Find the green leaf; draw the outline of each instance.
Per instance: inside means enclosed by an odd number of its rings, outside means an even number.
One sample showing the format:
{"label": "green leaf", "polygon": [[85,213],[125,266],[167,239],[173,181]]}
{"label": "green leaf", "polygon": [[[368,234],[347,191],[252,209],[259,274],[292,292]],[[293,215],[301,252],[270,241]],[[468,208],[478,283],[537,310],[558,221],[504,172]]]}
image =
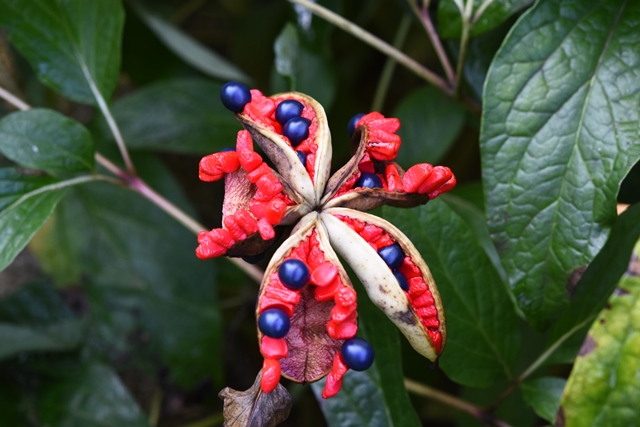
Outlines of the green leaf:
{"label": "green leaf", "polygon": [[48,379],[43,381],[36,394],[35,410],[39,421],[42,425],[46,425],[58,427],[104,427],[108,426],[149,427],[148,422],[143,412],[112,369],[100,364],[92,364],[84,366],[75,365],[59,370]]}
{"label": "green leaf", "polygon": [[[221,363],[221,344],[220,315],[217,304],[214,263],[198,260],[194,255],[195,236],[158,208],[136,193],[111,185],[95,184],[75,191],[60,205],[52,228],[60,230],[48,237],[65,236],[66,241],[60,243],[71,249],[74,262],[81,266],[83,275],[91,280],[87,290],[92,304],[92,315],[96,323],[94,347],[98,353],[115,355],[131,352],[147,363],[157,361],[153,368],[169,367],[169,379],[187,387],[208,376],[220,375]],[[165,176],[170,174],[156,163]],[[162,192],[165,186],[157,188]]]}
{"label": "green leaf", "polygon": [[24,352],[51,352],[71,350],[78,346],[82,338],[83,326],[81,321],[77,320],[66,320],[39,330],[31,327],[4,323],[0,323],[0,340],[3,344],[0,348],[0,360],[10,358]]}
{"label": "green leaf", "polygon": [[139,16],[160,40],[175,54],[184,61],[198,70],[212,77],[224,80],[230,80],[246,82],[251,82],[251,78],[249,77],[237,67],[220,55],[205,46],[181,30],[140,5],[138,2],[132,2],[133,8]]}
{"label": "green leaf", "polygon": [[530,322],[538,329],[544,329],[567,305],[571,278],[583,270],[602,247],[616,218],[616,197],[620,182],[640,156],[639,134],[640,84],[640,52],[636,49],[640,36],[636,29],[640,22],[640,4],[623,0],[594,2],[548,0],[539,2],[518,21],[495,58],[486,83],[481,138],[483,173],[490,230],[501,255],[514,295]]}
{"label": "green leaf", "polygon": [[402,125],[398,133],[403,138],[403,144],[396,161],[406,168],[419,162],[438,163],[451,147],[456,140],[465,122],[465,111],[461,105],[445,95],[440,91],[431,86],[423,86],[403,99],[391,115],[400,119]]}
{"label": "green leaf", "polygon": [[116,87],[120,63],[121,34],[124,21],[124,12],[120,0],[83,0],[45,1],[3,0],[0,4],[0,24],[8,29],[11,41],[30,63],[42,82],[63,95],[75,101],[96,105],[96,91],[108,99]]}
{"label": "green leaf", "polygon": [[287,24],[274,44],[275,60],[274,69],[271,75],[270,88],[273,93],[295,90],[306,94],[317,100],[326,110],[330,109],[336,94],[336,84],[335,74],[331,62],[321,54],[299,43],[298,32],[292,24]]}
{"label": "green leaf", "polygon": [[[330,399],[322,399],[321,394],[326,380],[311,385],[328,424],[332,427],[361,426],[419,426],[420,422],[404,387],[400,348],[400,338],[397,329],[379,309],[373,305],[368,298],[358,299],[359,324],[359,336],[370,342],[374,349],[375,356],[373,366],[363,372],[348,371],[344,378],[341,393]],[[357,281],[358,295],[364,295],[364,290]]]}
{"label": "green leaf", "polygon": [[298,39],[296,27],[292,23],[287,23],[275,41],[274,45],[275,59],[275,68],[278,74],[289,79],[290,78],[291,90],[295,90],[296,84],[296,76],[298,56]]}
{"label": "green leaf", "polygon": [[[179,78],[154,83],[118,100],[113,104],[112,111],[129,148],[139,149],[202,154],[217,151],[227,146],[235,146],[236,133],[242,128],[233,115],[219,102],[220,84],[203,79],[189,78]],[[105,121],[101,120],[97,126],[97,132],[100,138],[110,141],[113,137]]]}
{"label": "green leaf", "polygon": [[[471,36],[476,36],[487,32],[496,27],[521,10],[533,3],[533,0],[473,0],[473,16],[478,18],[473,26],[471,32]],[[443,38],[460,38],[462,29],[461,13],[458,7],[455,0],[444,0],[439,3],[438,14],[438,24],[439,35]],[[482,6],[486,3],[490,3],[488,7]],[[459,2],[464,4],[467,0]],[[479,10],[482,13],[478,16]]]}
{"label": "green leaf", "polygon": [[[640,271],[634,271],[622,279],[607,306],[601,313],[591,327],[577,358],[563,395],[556,425],[587,426],[636,425],[638,418],[638,408],[637,403],[640,399],[640,385],[637,374],[640,369]],[[640,244],[636,250],[636,261],[640,252]]]}
{"label": "green leaf", "polygon": [[440,359],[440,366],[451,379],[461,384],[476,387],[488,387],[500,378],[511,378],[513,365],[520,346],[520,339],[517,317],[505,286],[485,250],[484,238],[476,234],[475,225],[468,223],[465,217],[468,213],[461,215],[455,197],[430,201],[427,205],[412,210],[384,208],[384,216],[398,227],[410,238],[429,266],[442,298],[447,320],[447,340],[446,347]]}
{"label": "green leaf", "polygon": [[46,221],[51,215],[56,206],[64,195],[65,191],[64,187],[76,183],[78,179],[59,182],[51,178],[24,174],[14,169],[0,169],[0,271],[7,267],[31,239],[36,232]]}
{"label": "green leaf", "polygon": [[52,175],[61,175],[94,170],[94,151],[93,142],[87,129],[81,124],[54,111],[45,109],[32,109],[27,111],[15,112],[4,117],[0,122],[0,150],[6,157],[27,168],[42,170]]}
{"label": "green leaf", "polygon": [[566,383],[566,379],[553,377],[545,377],[523,382],[520,386],[524,400],[533,408],[537,415],[549,422],[553,424],[560,404],[560,399]]}
{"label": "green leaf", "polygon": [[[614,225],[607,241],[602,250],[594,259],[577,283],[575,292],[568,308],[556,322],[550,333],[552,343],[574,328],[591,321],[602,309],[622,276],[627,270],[630,258],[635,244],[640,238],[640,203],[632,206],[622,213]],[[581,342],[575,342],[571,348],[566,350],[575,354],[580,346]]]}

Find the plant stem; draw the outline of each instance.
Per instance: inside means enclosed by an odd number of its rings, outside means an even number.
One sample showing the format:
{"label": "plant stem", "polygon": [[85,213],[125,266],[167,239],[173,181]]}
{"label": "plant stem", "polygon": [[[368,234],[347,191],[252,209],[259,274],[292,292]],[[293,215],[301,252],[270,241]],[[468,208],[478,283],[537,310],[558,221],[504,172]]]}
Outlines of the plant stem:
{"label": "plant stem", "polygon": [[454,95],[459,98],[461,88],[462,78],[464,70],[464,64],[466,56],[470,32],[472,25],[471,21],[472,15],[473,0],[467,0],[464,9],[461,14],[462,27],[462,31],[459,56],[456,69],[456,82],[454,88]]}
{"label": "plant stem", "polygon": [[588,324],[592,322],[596,315],[589,317],[578,324],[559,338],[546,350],[524,371],[515,379],[510,384],[497,399],[485,409],[489,411],[494,409],[512,392],[526,379],[542,365],[562,344],[576,332]]}
{"label": "plant stem", "polygon": [[476,11],[474,15],[472,20],[472,24],[475,25],[479,20],[483,14],[491,4],[492,4],[494,0],[485,0],[482,4]]}
{"label": "plant stem", "polygon": [[162,402],[164,397],[164,393],[162,389],[158,386],[156,386],[153,394],[149,412],[149,423],[151,427],[156,427],[159,420],[162,407]]}
{"label": "plant stem", "polygon": [[29,105],[0,86],[0,97],[6,101],[13,106],[20,110],[25,111],[31,108]]}
{"label": "plant stem", "polygon": [[211,427],[219,425],[224,422],[224,417],[222,413],[218,413],[213,415],[195,422],[184,425],[181,427]]}
{"label": "plant stem", "polygon": [[422,8],[419,10],[415,0],[409,0],[409,5],[420,20],[432,44],[442,66],[448,81],[452,85],[455,83],[456,79],[453,69],[436,30],[431,19],[428,9],[428,2],[424,3]]}
{"label": "plant stem", "polygon": [[[386,62],[378,84],[372,105],[371,111],[381,111],[385,100],[397,61],[393,58],[389,57]],[[405,41],[411,24],[411,19],[408,15],[404,15],[397,30],[393,43],[394,48],[399,49],[401,48]]]}
{"label": "plant stem", "polygon": [[[146,182],[137,176],[130,176],[123,170],[99,153],[96,153],[96,161],[112,173],[120,178],[124,185],[139,193],[175,219],[186,228],[196,234],[206,229],[206,227],[198,222],[175,205],[147,185]],[[255,281],[261,283],[264,273],[263,271],[253,265],[248,263],[241,259],[235,258],[225,258],[237,266]]]}
{"label": "plant stem", "polygon": [[464,411],[485,423],[499,427],[510,427],[510,425],[494,417],[488,412],[477,406],[453,396],[407,378],[405,378],[404,381],[405,386],[409,392],[438,401],[454,408]]}
{"label": "plant stem", "polygon": [[453,91],[449,83],[432,71],[423,66],[416,61],[394,47],[337,14],[319,5],[308,0],[289,0],[289,2],[301,5],[308,9],[313,13],[358,38],[387,55],[391,57],[423,79],[437,87],[449,96],[453,95]]}

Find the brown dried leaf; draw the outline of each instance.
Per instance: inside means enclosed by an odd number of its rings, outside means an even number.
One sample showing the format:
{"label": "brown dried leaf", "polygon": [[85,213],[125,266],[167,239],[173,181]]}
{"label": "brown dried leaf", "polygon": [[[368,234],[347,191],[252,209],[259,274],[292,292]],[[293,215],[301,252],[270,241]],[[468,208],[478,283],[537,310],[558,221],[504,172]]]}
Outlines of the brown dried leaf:
{"label": "brown dried leaf", "polygon": [[219,397],[224,400],[224,407],[223,411],[225,427],[274,427],[288,418],[292,403],[291,397],[287,391],[282,385],[278,384],[275,390],[267,394],[263,393],[260,386],[262,372],[260,370],[253,385],[247,391],[238,391],[228,387],[224,389],[219,393]]}

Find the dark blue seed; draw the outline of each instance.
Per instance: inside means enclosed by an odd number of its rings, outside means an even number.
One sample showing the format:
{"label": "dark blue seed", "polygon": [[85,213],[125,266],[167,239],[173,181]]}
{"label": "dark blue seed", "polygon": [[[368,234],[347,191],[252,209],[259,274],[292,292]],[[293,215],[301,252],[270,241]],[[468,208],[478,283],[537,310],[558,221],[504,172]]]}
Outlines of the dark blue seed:
{"label": "dark blue seed", "polygon": [[288,332],[290,328],[290,319],[283,310],[276,308],[272,308],[264,311],[260,314],[258,322],[258,327],[263,334],[272,338],[283,338]]}
{"label": "dark blue seed", "polygon": [[220,93],[221,101],[225,107],[235,113],[239,113],[243,111],[245,105],[251,101],[251,93],[247,86],[238,82],[228,82],[222,86]]}
{"label": "dark blue seed", "polygon": [[353,134],[355,130],[357,122],[366,114],[363,113],[359,113],[352,117],[349,121],[347,127],[349,137],[353,136]]}
{"label": "dark blue seed", "polygon": [[384,247],[378,250],[378,254],[385,262],[390,268],[394,269],[400,266],[403,262],[405,255],[398,243],[394,243],[394,244]]}
{"label": "dark blue seed", "polygon": [[294,147],[300,144],[304,140],[308,137],[309,133],[309,127],[311,123],[308,119],[301,117],[295,117],[287,121],[283,127],[283,134],[289,139],[291,143]]}
{"label": "dark blue seed", "polygon": [[409,284],[408,280],[404,274],[399,271],[395,270],[394,269],[393,274],[398,282],[399,285],[403,291],[408,292],[409,290]]}
{"label": "dark blue seed", "polygon": [[303,165],[303,166],[307,167],[306,166],[307,153],[301,152],[303,151],[296,151],[298,157]]}
{"label": "dark blue seed", "polygon": [[310,277],[310,273],[306,264],[300,260],[291,258],[291,259],[286,260],[279,266],[278,273],[281,282],[288,288],[295,290],[302,288],[308,281]]}
{"label": "dark blue seed", "polygon": [[355,188],[359,187],[374,188],[381,188],[383,187],[381,179],[377,175],[373,173],[362,173],[356,182],[354,186]]}
{"label": "dark blue seed", "polygon": [[292,118],[301,116],[303,111],[304,107],[302,103],[296,100],[286,100],[277,105],[276,112],[276,120],[282,125],[286,124]]}
{"label": "dark blue seed", "polygon": [[372,365],[374,358],[374,353],[373,349],[369,343],[363,339],[356,337],[344,342],[341,349],[341,355],[347,367],[355,371],[363,371],[367,369]]}
{"label": "dark blue seed", "polygon": [[236,150],[236,148],[232,146],[228,147],[226,147],[220,150],[220,152],[229,152],[233,151],[234,153]]}
{"label": "dark blue seed", "polygon": [[255,255],[247,256],[242,257],[242,259],[248,263],[252,264],[256,264],[263,260],[265,256],[265,252],[260,253]]}

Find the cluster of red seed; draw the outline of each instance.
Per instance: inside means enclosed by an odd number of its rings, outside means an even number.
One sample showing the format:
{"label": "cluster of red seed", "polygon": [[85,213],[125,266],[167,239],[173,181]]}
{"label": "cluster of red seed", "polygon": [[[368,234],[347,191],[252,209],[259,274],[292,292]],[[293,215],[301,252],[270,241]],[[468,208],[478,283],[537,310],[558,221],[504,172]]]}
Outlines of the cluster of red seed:
{"label": "cluster of red seed", "polygon": [[245,105],[243,112],[253,120],[280,135],[293,149],[306,155],[306,160],[305,167],[312,181],[314,182],[316,153],[318,148],[315,140],[315,136],[318,126],[314,109],[304,104],[303,100],[297,99],[304,107],[301,116],[311,121],[308,137],[295,147],[291,144],[289,140],[283,133],[282,126],[276,119],[276,109],[279,103],[292,98],[287,96],[279,97],[265,97],[259,90],[251,89],[251,101]]}
{"label": "cluster of red seed", "polygon": [[[335,340],[346,340],[354,337],[357,332],[356,293],[351,287],[344,284],[340,277],[337,267],[326,258],[324,253],[320,248],[315,229],[308,238],[304,240],[286,256],[281,260],[296,259],[300,260],[308,266],[310,273],[309,283],[315,286],[314,295],[317,302],[328,302],[333,300],[335,304],[330,313],[330,319],[327,323],[326,327],[328,335]],[[283,310],[289,317],[293,316],[294,311],[300,300],[300,290],[292,290],[283,285],[277,272],[273,272],[270,277],[265,292],[259,300],[259,314],[270,308],[277,308]],[[276,339],[264,336],[261,343],[261,350],[264,357],[263,371],[261,385],[264,392],[269,393],[276,387],[280,377],[280,365],[278,360],[288,356],[288,350],[285,338]],[[334,359],[334,368],[329,375],[323,396],[330,397],[338,393],[342,383],[342,377],[347,370],[339,351]]]}
{"label": "cluster of red seed", "polygon": [[[440,352],[442,344],[442,336],[438,329],[440,325],[438,318],[438,314],[434,299],[423,277],[422,273],[409,256],[405,256],[403,263],[397,270],[403,274],[408,280],[409,286],[409,290],[405,292],[411,304],[430,337],[438,354]],[[376,251],[396,243],[382,228],[372,224],[368,224],[363,221],[342,215],[334,215],[359,234]]]}
{"label": "cluster of red seed", "polygon": [[224,227],[215,229],[208,232],[203,231],[198,234],[198,240],[199,246],[196,250],[196,255],[202,259],[221,256],[236,243],[259,231],[262,240],[267,240],[275,238],[275,231],[273,227],[281,222],[286,213],[287,206],[295,205],[293,201],[284,193],[282,185],[269,166],[265,163],[260,155],[254,151],[252,138],[247,130],[238,131],[235,151],[228,151],[216,153],[204,157],[200,162],[199,176],[201,180],[209,182],[221,179],[227,174],[235,172],[242,168],[246,174],[246,179],[257,186],[257,190],[248,204],[251,212],[241,208],[232,214],[225,215],[223,222]]}

